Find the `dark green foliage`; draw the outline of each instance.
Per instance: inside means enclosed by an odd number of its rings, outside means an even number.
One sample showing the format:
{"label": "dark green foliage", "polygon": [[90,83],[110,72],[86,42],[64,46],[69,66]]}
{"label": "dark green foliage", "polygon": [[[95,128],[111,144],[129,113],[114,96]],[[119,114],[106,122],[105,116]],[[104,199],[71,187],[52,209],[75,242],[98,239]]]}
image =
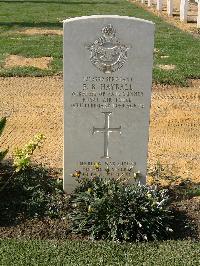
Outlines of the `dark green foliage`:
{"label": "dark green foliage", "polygon": [[[6,117],[2,117],[4,118],[0,119],[0,136],[1,136],[6,125]],[[1,151],[0,149],[0,162],[3,160],[8,152],[8,149]]]}
{"label": "dark green foliage", "polygon": [[0,122],[0,136],[1,136],[5,127],[6,123],[6,117],[5,117],[1,119]]}
{"label": "dark green foliage", "polygon": [[170,227],[171,214],[167,206],[167,200],[166,191],[153,189],[147,186],[131,185],[112,179],[96,178],[87,186],[85,182],[72,194],[71,201],[71,208],[70,215],[71,223],[71,228],[74,233],[80,233],[84,235],[88,235],[93,239],[104,239],[118,241],[133,241],[163,239],[169,236],[170,231],[173,231]]}
{"label": "dark green foliage", "polygon": [[0,223],[7,223],[12,222],[18,218],[25,217],[39,217],[48,216],[54,218],[62,215],[63,201],[65,197],[63,193],[62,186],[62,181],[53,178],[49,175],[48,171],[43,168],[33,167],[27,170],[16,173],[12,168],[5,169],[0,181]]}
{"label": "dark green foliage", "polygon": [[0,151],[0,162],[3,160],[8,152],[8,148],[7,150]]}
{"label": "dark green foliage", "polygon": [[196,183],[198,184],[193,184],[193,186],[191,186],[188,188],[184,190],[184,193],[185,197],[189,197],[190,198],[195,197],[199,197],[200,195],[200,183]]}

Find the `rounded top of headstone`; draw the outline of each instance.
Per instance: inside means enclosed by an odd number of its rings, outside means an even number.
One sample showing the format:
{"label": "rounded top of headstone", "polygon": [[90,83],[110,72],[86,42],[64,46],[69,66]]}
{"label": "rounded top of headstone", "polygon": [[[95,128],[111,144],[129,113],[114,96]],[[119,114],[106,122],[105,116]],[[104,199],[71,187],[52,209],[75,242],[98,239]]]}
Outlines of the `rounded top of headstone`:
{"label": "rounded top of headstone", "polygon": [[108,19],[106,18],[115,19],[121,19],[133,21],[141,22],[153,25],[155,24],[151,21],[146,20],[134,17],[125,16],[113,15],[93,15],[91,16],[83,16],[79,17],[69,18],[65,20],[63,20],[63,23],[67,23],[81,20],[96,19],[105,19],[103,18]]}

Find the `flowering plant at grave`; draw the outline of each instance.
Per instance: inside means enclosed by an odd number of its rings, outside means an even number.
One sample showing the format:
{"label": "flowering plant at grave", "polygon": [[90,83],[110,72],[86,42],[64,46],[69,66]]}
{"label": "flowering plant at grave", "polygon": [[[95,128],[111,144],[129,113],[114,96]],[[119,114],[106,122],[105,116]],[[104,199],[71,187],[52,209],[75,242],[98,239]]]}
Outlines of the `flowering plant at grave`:
{"label": "flowering plant at grave", "polygon": [[128,180],[122,176],[117,179],[98,176],[92,176],[92,178],[86,178],[82,176],[80,170],[76,176],[78,179],[79,185],[71,196],[71,208],[69,212],[69,217],[71,221],[71,232],[86,235],[93,239],[104,239],[118,241],[134,241],[160,239],[165,239],[172,230],[170,225],[171,223],[171,213],[168,208],[168,197],[165,190],[158,190],[151,187],[145,186],[138,184],[129,184]]}
{"label": "flowering plant at grave", "polygon": [[30,166],[31,158],[31,157],[36,149],[41,147],[45,138],[45,137],[42,133],[35,135],[31,141],[27,144],[26,144],[24,148],[16,148],[13,154],[14,158],[14,163],[12,164],[16,167],[15,171],[18,172],[22,170],[24,170]]}
{"label": "flowering plant at grave", "polygon": [[88,180],[92,180],[92,179],[97,177],[98,175],[99,177],[100,164],[96,162],[95,162],[93,166],[93,170],[92,168],[93,172],[89,175],[91,176],[86,175],[86,173],[82,172],[79,170],[75,170],[75,171],[72,175],[72,177],[74,177],[78,183],[84,183],[88,181]]}
{"label": "flowering plant at grave", "polygon": [[[6,117],[4,117],[0,119],[0,136],[1,136],[5,127],[6,123]],[[8,149],[1,151],[0,152],[0,163],[2,161],[8,152]]]}

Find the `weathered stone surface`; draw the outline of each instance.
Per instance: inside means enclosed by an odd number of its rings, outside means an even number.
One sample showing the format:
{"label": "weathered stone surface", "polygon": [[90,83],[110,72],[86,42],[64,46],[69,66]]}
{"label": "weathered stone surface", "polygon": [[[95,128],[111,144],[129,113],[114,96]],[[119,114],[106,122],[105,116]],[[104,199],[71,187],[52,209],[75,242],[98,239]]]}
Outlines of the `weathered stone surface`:
{"label": "weathered stone surface", "polygon": [[134,18],[114,16],[93,16],[71,19],[64,21],[64,190],[70,193],[76,184],[75,179],[71,175],[77,170],[89,177],[94,173],[94,165],[97,161],[100,165],[100,170],[104,175],[109,170],[109,176],[119,177],[120,175],[133,176],[135,171],[141,171],[141,182],[145,182],[146,176],[146,170],[150,104],[153,54],[154,25],[150,22]]}

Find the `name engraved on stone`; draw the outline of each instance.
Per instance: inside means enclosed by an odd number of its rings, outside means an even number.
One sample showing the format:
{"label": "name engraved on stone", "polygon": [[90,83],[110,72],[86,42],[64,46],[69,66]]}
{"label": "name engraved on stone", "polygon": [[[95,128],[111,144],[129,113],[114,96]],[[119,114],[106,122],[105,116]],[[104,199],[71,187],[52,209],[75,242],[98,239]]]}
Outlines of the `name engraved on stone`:
{"label": "name engraved on stone", "polygon": [[110,115],[113,113],[111,112],[102,112],[105,116],[105,123],[104,128],[97,128],[93,127],[93,134],[98,133],[104,133],[104,155],[100,158],[112,158],[110,157],[109,156],[109,137],[110,133],[115,132],[119,132],[121,135],[121,126],[117,128],[110,128]]}
{"label": "name engraved on stone", "polygon": [[[142,109],[145,107],[143,102],[145,95],[144,91],[134,85],[134,79],[131,77],[116,77],[113,79],[107,75],[105,80],[104,77],[94,77],[88,76],[83,78],[83,82],[80,88],[72,92],[71,105],[72,108],[91,109],[136,109]],[[119,81],[112,83],[113,80],[114,80]]]}
{"label": "name engraved on stone", "polygon": [[115,37],[116,29],[115,31],[114,27],[110,24],[108,25],[102,29],[102,34],[104,35],[100,37],[91,44],[88,45],[87,48],[91,53],[90,58],[91,63],[97,68],[107,74],[109,74],[118,70],[123,66],[125,62],[127,62],[128,53],[126,52],[132,47],[120,43],[119,39]]}

